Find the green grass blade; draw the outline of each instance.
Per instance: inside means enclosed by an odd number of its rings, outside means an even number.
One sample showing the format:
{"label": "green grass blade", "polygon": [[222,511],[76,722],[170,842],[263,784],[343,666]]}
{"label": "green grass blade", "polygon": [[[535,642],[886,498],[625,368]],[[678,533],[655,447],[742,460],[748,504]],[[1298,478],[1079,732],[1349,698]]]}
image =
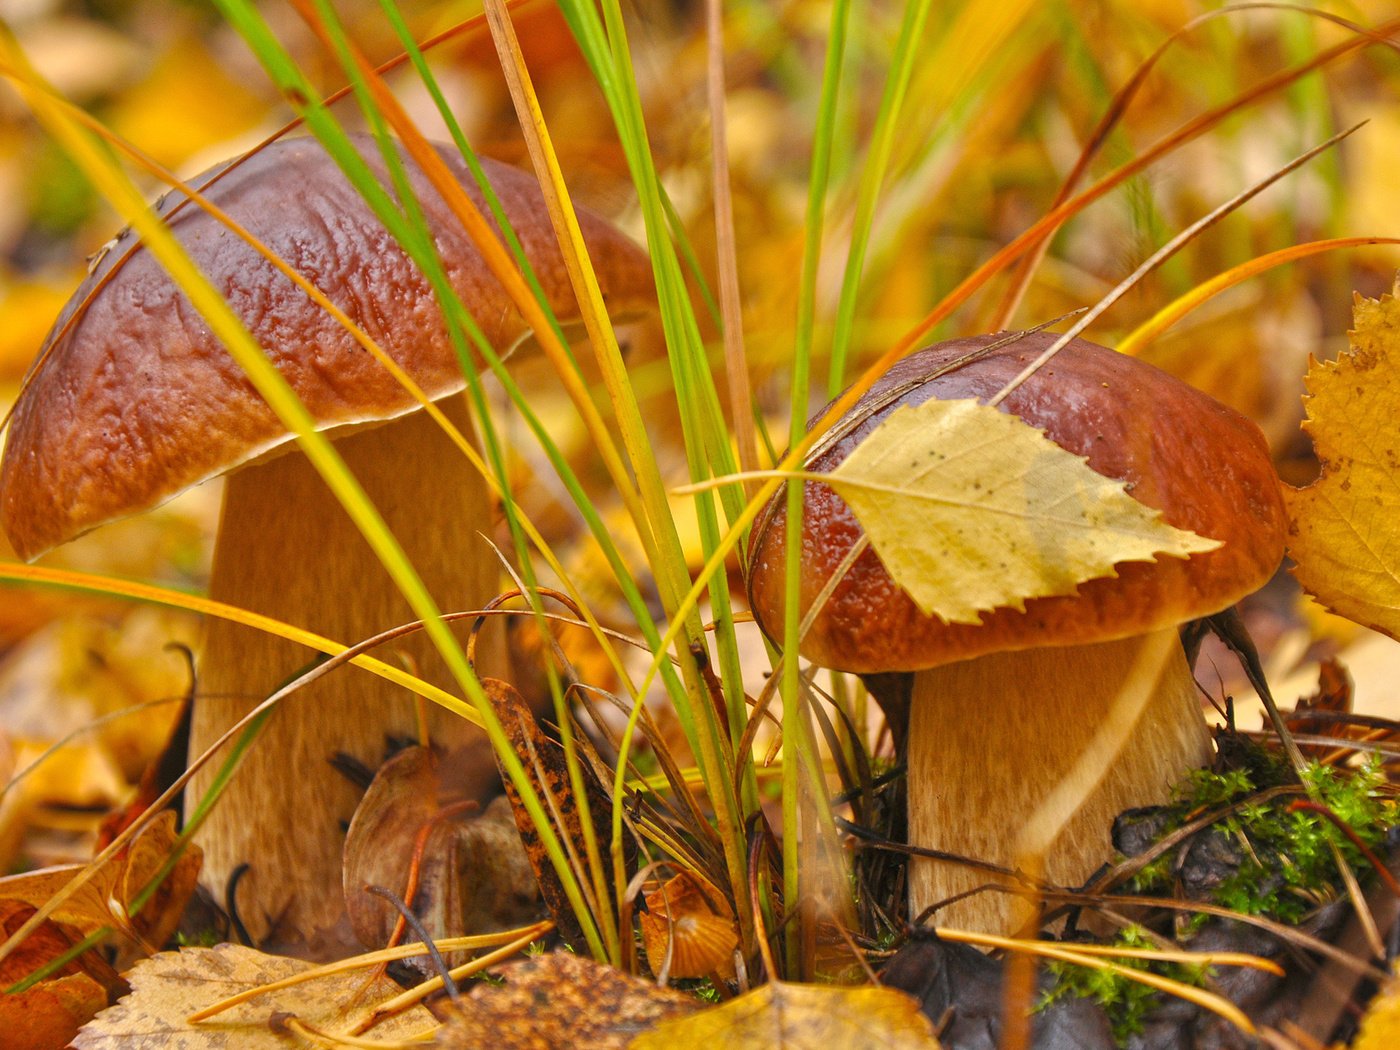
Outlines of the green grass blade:
{"label": "green grass blade", "polygon": [[862,173],[851,237],[851,243],[843,276],[831,345],[828,380],[828,397],[835,397],[845,383],[846,362],[865,257],[881,188],[887,171],[901,110],[914,70],[929,12],[930,0],[910,0],[905,7],[904,15]]}

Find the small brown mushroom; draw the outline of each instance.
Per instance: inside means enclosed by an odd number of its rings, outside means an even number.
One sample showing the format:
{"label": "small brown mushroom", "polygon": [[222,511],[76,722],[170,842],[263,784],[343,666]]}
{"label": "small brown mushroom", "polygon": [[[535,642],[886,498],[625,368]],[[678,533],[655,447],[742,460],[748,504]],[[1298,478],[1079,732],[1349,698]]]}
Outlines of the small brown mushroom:
{"label": "small brown mushroom", "polygon": [[[413,618],[408,606],[343,509],[240,369],[150,253],[117,240],[60,315],[16,406],[0,476],[0,519],[18,554],[29,559],[104,523],[154,507],[196,483],[228,472],[210,596],[351,643]],[[499,591],[491,494],[485,482],[406,391],[342,326],[228,228],[191,204],[169,219],[176,237],[245,323],[338,449],[386,520],[442,609],[479,609]],[[326,761],[338,751],[377,766],[389,735],[416,735],[413,697],[352,668],[331,676],[283,704],[204,827],[205,884],[222,901],[231,871],[251,865],[237,895],[242,918],[255,937],[311,938],[341,917],[341,827],[353,811],[357,792]],[[318,288],[386,351],[469,437],[473,434],[461,370],[431,286],[314,139],[281,140],[226,171],[204,193]],[[312,657],[307,650],[260,632],[213,620],[200,659],[191,748],[195,754]],[[416,164],[405,158],[406,171],[452,285],[497,352],[503,354],[529,335],[525,324],[456,218]],[[482,163],[555,312],[567,323],[579,312],[534,176],[486,160]],[[584,237],[614,316],[644,311],[653,293],[647,255],[603,219],[582,213]],[[449,691],[459,691],[431,644],[414,636],[384,655]],[[477,778],[494,769],[482,735],[457,717],[435,709],[428,720],[435,743],[480,749]],[[442,148],[444,159],[480,207],[483,202],[461,158]],[[362,139],[357,149],[388,186],[375,143]],[[206,791],[217,763],[192,784],[193,800]],[[181,197],[172,193],[156,209],[167,216]],[[503,643],[493,664],[484,673],[503,673]],[[219,167],[191,181],[202,187]]]}
{"label": "small brown mushroom", "polygon": [[[1114,577],[1083,582],[1074,595],[1027,600],[1023,612],[1007,607],[985,612],[979,625],[948,624],[924,614],[889,576],[874,551],[866,550],[837,585],[802,643],[802,655],[820,665],[861,674],[913,672],[907,741],[909,832],[912,843],[1009,867],[1015,865],[1019,828],[1075,763],[1110,710],[1142,647],[1187,621],[1219,611],[1262,585],[1281,561],[1286,526],[1278,483],[1261,433],[1244,417],[1151,366],[1082,340],[1074,340],[1000,404],[1114,480],[1168,523],[1220,541],[1220,548],[1188,558],[1119,564]],[[1180,647],[1173,639],[1167,665],[1125,747],[1048,849],[1045,875],[1058,884],[1079,884],[1111,856],[1110,823],[1125,808],[1161,803],[1185,771],[1208,762],[1212,751],[1196,688]],[[893,366],[819,445],[808,466],[819,473],[833,469],[898,405],[941,399],[990,399],[1057,337],[1040,333],[955,340],[917,352]],[[804,502],[801,591],[803,615],[863,532],[849,508],[829,486],[808,482]],[[783,622],[784,502],[780,495],[757,520],[750,548],[750,605],[760,625],[776,638]],[[992,880],[986,873],[950,862],[915,859],[910,874],[910,915]],[[978,894],[938,912],[939,923],[1002,933],[1015,926],[1019,909],[1006,894]]]}

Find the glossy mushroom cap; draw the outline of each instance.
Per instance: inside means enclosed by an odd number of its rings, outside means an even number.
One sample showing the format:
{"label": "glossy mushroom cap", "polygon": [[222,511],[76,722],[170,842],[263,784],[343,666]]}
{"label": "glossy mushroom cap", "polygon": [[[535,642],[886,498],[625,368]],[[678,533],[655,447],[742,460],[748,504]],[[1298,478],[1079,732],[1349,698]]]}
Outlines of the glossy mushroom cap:
{"label": "glossy mushroom cap", "polygon": [[[1027,600],[1024,612],[1004,607],[983,614],[981,624],[948,624],[923,614],[887,573],[873,549],[863,553],[837,587],[803,642],[802,654],[819,665],[857,673],[922,670],[989,653],[1113,640],[1172,626],[1225,608],[1266,582],[1282,559],[1286,523],[1279,486],[1264,439],[1252,421],[1150,365],[1082,340],[1073,340],[999,406],[1045,432],[1058,446],[1082,456],[1099,474],[1123,481],[1132,497],[1161,512],[1167,523],[1223,542],[1219,549],[1189,557],[1119,564],[1116,576],[1083,582],[1075,595]],[[1045,332],[974,337],[938,344],[899,361],[858,403],[809,456],[809,470],[832,471],[895,407],[928,399],[991,398],[1057,337]],[[806,484],[801,589],[803,614],[863,531],[846,503],[826,484]],[[752,612],[764,631],[777,637],[783,621],[784,501],[780,493],[758,518],[750,545],[749,586]]]}
{"label": "glossy mushroom cap", "polygon": [[[109,521],[153,507],[194,484],[257,458],[292,439],[237,365],[151,254],[120,235],[75,294],[54,326],[15,410],[0,478],[0,521],[19,555],[28,559]],[[220,165],[190,181],[345,311],[436,400],[465,385],[441,312],[428,282],[313,138],[284,139],[234,165]],[[190,202],[169,223],[186,250],[236,311],[323,429],[389,419],[414,410],[419,405],[337,322],[225,226]],[[405,158],[408,175],[453,286],[499,353],[528,334],[525,324],[455,217],[418,167]],[[558,316],[566,319],[579,314],[535,176],[485,159],[482,164]],[[644,313],[653,296],[646,252],[597,216],[580,211],[580,223],[613,317]],[[453,150],[439,151],[480,208],[485,206],[468,170]],[[356,147],[388,186],[375,143],[363,137]],[[156,207],[167,216],[184,197],[171,192]]]}

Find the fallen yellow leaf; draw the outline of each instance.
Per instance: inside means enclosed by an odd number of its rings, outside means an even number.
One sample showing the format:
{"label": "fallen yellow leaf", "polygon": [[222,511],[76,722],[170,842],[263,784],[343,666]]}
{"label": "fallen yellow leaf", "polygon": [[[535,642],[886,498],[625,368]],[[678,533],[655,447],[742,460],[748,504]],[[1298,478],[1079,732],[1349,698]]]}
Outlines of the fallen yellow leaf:
{"label": "fallen yellow leaf", "polygon": [[1306,428],[1323,471],[1311,486],[1284,492],[1290,523],[1290,552],[1296,564],[1294,571],[1303,587],[1331,610],[1394,638],[1400,638],[1400,510],[1400,351],[1400,304],[1392,293],[1377,300],[1356,299],[1350,351],[1334,362],[1313,364],[1307,375]]}
{"label": "fallen yellow leaf", "polygon": [[979,623],[979,614],[1000,607],[1024,608],[1025,599],[1070,594],[1084,581],[1115,575],[1114,565],[1131,561],[1155,561],[1158,556],[1184,557],[1219,547],[1220,543],[1168,525],[1157,511],[1128,496],[1123,483],[1095,473],[1081,456],[1068,452],[1017,417],[971,400],[934,400],[897,409],[822,480],[836,489],[858,518],[889,573],[924,612],[948,623]]}
{"label": "fallen yellow leaf", "polygon": [[[190,1023],[187,1016],[214,1002],[250,988],[272,984],[314,968],[301,960],[268,955],[240,945],[225,944],[213,949],[189,949],[161,953],[133,967],[127,974],[131,993],[83,1027],[71,1045],[78,1050],[106,1050],[157,1046],[182,1050],[205,1050],[233,1046],[246,1050],[276,1050],[300,1042],[277,1029],[288,1015],[323,1031],[346,1031],[374,1010],[376,1005],[400,993],[397,984],[383,975],[367,978],[364,972],[347,971],[282,988],[234,1007],[205,1022]],[[437,1028],[437,1022],[423,1006],[415,1006],[376,1025],[371,1038],[386,1040],[407,1040]]]}
{"label": "fallen yellow leaf", "polygon": [[916,1001],[904,993],[889,988],[824,986],[773,982],[712,1009],[663,1023],[632,1041],[632,1050],[708,1050],[719,1045],[733,1050],[781,1048],[785,1050],[861,1050],[876,1046],[893,1050],[928,1050],[939,1047],[930,1022],[921,1012]]}
{"label": "fallen yellow leaf", "polygon": [[1352,1046],[1354,1050],[1388,1050],[1400,1044],[1400,987],[1393,978],[1377,992],[1362,1020],[1359,1032]]}

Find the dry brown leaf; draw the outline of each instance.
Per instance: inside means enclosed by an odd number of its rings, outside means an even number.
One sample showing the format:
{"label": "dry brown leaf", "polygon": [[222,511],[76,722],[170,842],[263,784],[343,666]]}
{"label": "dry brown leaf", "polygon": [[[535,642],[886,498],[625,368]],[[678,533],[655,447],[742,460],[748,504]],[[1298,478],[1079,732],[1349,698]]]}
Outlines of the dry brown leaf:
{"label": "dry brown leaf", "polygon": [[1299,744],[1300,751],[1309,758],[1321,759],[1347,740],[1363,740],[1378,744],[1395,736],[1363,722],[1349,723],[1345,717],[1353,711],[1354,686],[1346,667],[1337,659],[1328,657],[1318,664],[1318,688],[1314,694],[1299,699],[1293,711],[1284,713],[1284,725],[1294,735],[1331,737],[1339,744]]}
{"label": "dry brown leaf", "polygon": [[0,994],[0,1032],[4,1032],[5,1045],[23,1047],[27,1050],[61,1050],[68,1045],[82,1026],[108,1005],[108,996],[103,987],[86,974],[72,974],[63,977],[46,980],[23,992],[15,994]]}
{"label": "dry brown leaf", "polygon": [[[176,840],[176,814],[171,810],[159,815],[131,844],[120,858],[110,863],[58,907],[51,920],[73,926],[86,935],[109,926],[139,943],[158,949],[173,933],[196,884],[201,858],[199,848],[188,844],[173,870],[137,915],[127,918],[126,909],[158,873],[170,855]],[[76,864],[54,867],[0,879],[0,901],[19,902],[37,907],[47,902],[85,866]]]}
{"label": "dry brown leaf", "polygon": [[1356,299],[1350,352],[1331,363],[1316,363],[1309,369],[1306,428],[1323,471],[1308,488],[1284,491],[1290,520],[1290,553],[1296,563],[1294,572],[1304,588],[1330,609],[1393,638],[1400,638],[1400,543],[1396,543],[1396,523],[1400,518],[1400,341],[1400,303],[1392,293],[1378,300]]}
{"label": "dry brown leaf", "polygon": [[[22,1047],[28,1050],[57,1050],[67,1045],[79,1028],[117,996],[125,992],[126,984],[94,951],[87,951],[64,965],[52,975],[22,992],[0,995],[0,1045]],[[0,988],[7,988],[22,981],[72,949],[84,938],[77,930],[52,922],[45,922],[0,964]],[[32,905],[0,900],[0,935],[9,936],[33,915],[35,909]]]}
{"label": "dry brown leaf", "polygon": [[930,1022],[920,1011],[918,1003],[905,993],[886,988],[822,986],[772,982],[725,1004],[690,1016],[661,1024],[632,1043],[633,1050],[712,1050],[719,1045],[729,1050],[865,1050],[877,1046],[887,1050],[928,1050],[939,1047]]}
{"label": "dry brown leaf", "polygon": [[[356,810],[344,846],[344,888],[347,910],[355,934],[367,948],[385,947],[399,919],[399,912],[386,900],[365,890],[365,886],[381,886],[410,901],[430,939],[510,929],[536,920],[542,912],[536,883],[508,803],[501,797],[479,815],[445,810],[437,764],[430,749],[414,746],[398,753],[381,767]],[[413,892],[408,892],[415,857],[419,866]]]}
{"label": "dry brown leaf", "polygon": [[[133,991],[84,1027],[73,1042],[74,1050],[223,1050],[232,1046],[244,1050],[282,1050],[296,1043],[270,1027],[272,1016],[289,1014],[323,1031],[346,1031],[381,1003],[402,991],[384,975],[368,980],[364,971],[350,971],[312,980],[257,997],[197,1024],[188,1023],[186,1017],[229,996],[313,970],[309,962],[269,955],[237,945],[225,944],[212,949],[191,949],[161,953],[135,966],[127,975]],[[438,1023],[424,1007],[417,1006],[374,1027],[369,1036],[378,1039],[406,1039],[432,1030]]]}
{"label": "dry brown leaf", "polygon": [[438,1035],[437,1046],[451,1050],[554,1050],[561,1047],[585,1047],[591,1050],[623,1050],[638,1035],[662,1021],[694,1011],[701,1005],[693,997],[640,979],[564,950],[524,960],[498,971],[504,981],[499,985],[478,985],[460,1012],[454,1012]]}

